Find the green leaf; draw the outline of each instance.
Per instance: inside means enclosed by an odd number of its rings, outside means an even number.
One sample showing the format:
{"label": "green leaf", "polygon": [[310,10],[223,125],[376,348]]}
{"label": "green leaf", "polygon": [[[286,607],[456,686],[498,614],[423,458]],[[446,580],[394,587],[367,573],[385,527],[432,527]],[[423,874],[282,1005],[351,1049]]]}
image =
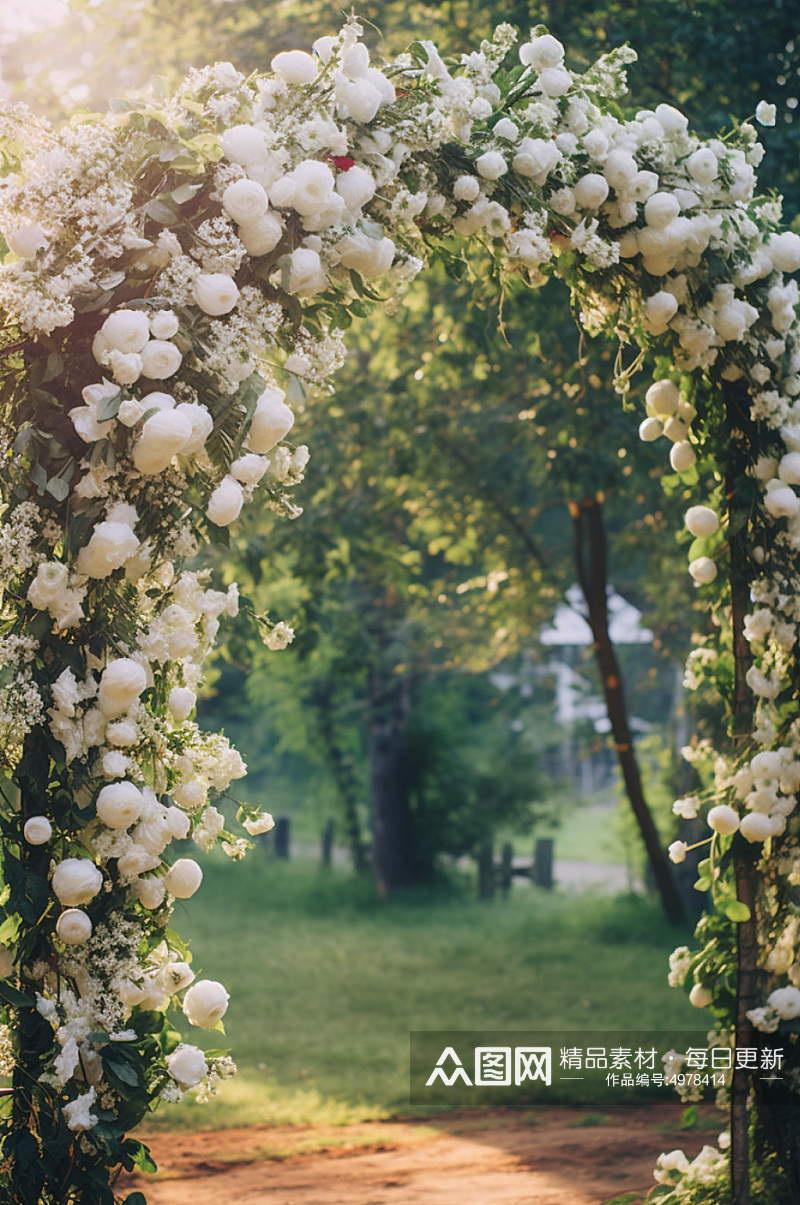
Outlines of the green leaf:
{"label": "green leaf", "polygon": [[96,418],[99,423],[116,417],[119,411],[122,398],[121,390],[114,394],[104,398],[98,404],[96,410]]}
{"label": "green leaf", "polygon": [[731,920],[737,923],[742,923],[748,921],[751,915],[749,907],[744,903],[738,900],[731,900],[723,905],[723,910],[726,916]]}
{"label": "green leaf", "polygon": [[59,477],[56,477],[49,480],[46,487],[46,492],[52,495],[58,501],[63,501],[69,496],[69,485],[65,480]]}
{"label": "green leaf", "polygon": [[173,224],[177,221],[179,216],[176,206],[168,200],[166,201],[156,198],[147,203],[144,207],[145,213],[154,220],[165,226],[169,226]]}
{"label": "green leaf", "polygon": [[12,985],[4,981],[0,981],[0,1000],[9,1005],[19,1008],[33,1008],[35,1005],[35,999],[30,995],[24,993]]}
{"label": "green leaf", "polygon": [[127,1196],[124,1200],[124,1205],[147,1205],[146,1199],[143,1193],[136,1191]]}
{"label": "green leaf", "polygon": [[691,1105],[682,1113],[680,1124],[680,1129],[684,1131],[696,1129],[699,1117],[696,1105]]}
{"label": "green leaf", "polygon": [[196,183],[186,183],[179,186],[172,191],[171,198],[179,205],[191,200],[203,187],[203,181]]}

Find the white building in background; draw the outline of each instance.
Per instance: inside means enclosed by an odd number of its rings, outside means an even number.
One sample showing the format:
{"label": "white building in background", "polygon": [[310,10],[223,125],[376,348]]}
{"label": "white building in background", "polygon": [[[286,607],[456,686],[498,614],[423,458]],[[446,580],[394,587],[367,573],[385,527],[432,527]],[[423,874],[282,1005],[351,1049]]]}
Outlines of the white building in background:
{"label": "white building in background", "polygon": [[[581,720],[590,720],[598,734],[610,732],[605,703],[592,684],[575,669],[572,658],[550,658],[545,668],[556,677],[556,718],[560,724],[573,725]],[[586,616],[587,610],[581,587],[574,583],[566,592],[566,602],[559,603],[553,622],[540,630],[540,642],[544,647],[567,649],[590,646],[594,641]],[[609,585],[608,590],[609,633],[613,645],[653,644],[654,633],[641,625],[642,613]],[[631,726],[644,731],[650,727],[646,722],[632,719]]]}
{"label": "white building in background", "polygon": [[[532,678],[549,679],[553,684],[555,708],[553,718],[564,733],[559,748],[544,756],[544,764],[554,776],[572,781],[581,793],[589,795],[611,784],[616,773],[616,758],[605,741],[596,740],[587,746],[585,725],[589,724],[599,739],[611,731],[605,701],[597,689],[593,660],[589,651],[594,640],[586,616],[586,607],[581,588],[576,583],[566,592],[565,601],[559,603],[553,621],[540,630],[540,644],[551,653],[544,663],[534,667],[530,658],[524,658],[522,671],[517,674],[503,669],[491,676],[494,686],[504,691],[517,687],[522,698],[530,698],[535,692]],[[652,645],[654,633],[642,625],[642,613],[609,585],[608,595],[609,631],[614,646]],[[652,728],[647,721],[632,716],[630,723],[633,731],[646,732]],[[512,726],[521,731],[524,721],[516,720]]]}

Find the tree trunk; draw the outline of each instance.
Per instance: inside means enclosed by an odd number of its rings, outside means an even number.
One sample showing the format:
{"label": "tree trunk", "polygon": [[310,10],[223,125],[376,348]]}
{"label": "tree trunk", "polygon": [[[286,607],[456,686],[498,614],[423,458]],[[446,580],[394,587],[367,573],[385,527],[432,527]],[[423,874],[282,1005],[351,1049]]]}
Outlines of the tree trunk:
{"label": "tree trunk", "polygon": [[351,761],[345,754],[337,738],[331,685],[327,682],[321,682],[314,685],[310,699],[317,713],[317,726],[331,772],[342,803],[345,827],[354,869],[358,874],[364,872],[368,865],[367,853],[362,837],[358,808],[360,791]]}
{"label": "tree trunk", "polygon": [[593,649],[600,672],[609,720],[626,791],[635,815],[665,912],[673,923],[684,921],[684,909],[672,874],[671,867],[645,798],[628,718],[620,670],[608,629],[607,588],[607,546],[600,501],[594,497],[579,504],[569,504],[573,523],[575,561],[578,578],[587,606],[589,623],[594,638]]}
{"label": "tree trunk", "polygon": [[415,879],[413,821],[409,798],[408,755],[408,730],[410,715],[410,684],[407,675],[393,672],[374,662],[369,668],[369,749],[372,795],[372,865],[378,892],[383,895],[412,884]]}
{"label": "tree trunk", "polygon": [[[752,731],[752,695],[746,681],[746,673],[752,662],[749,644],[744,635],[744,619],[750,608],[748,543],[750,536],[746,514],[739,515],[737,484],[744,475],[749,459],[737,435],[743,424],[749,425],[749,397],[747,392],[723,382],[729,443],[726,483],[728,503],[728,537],[730,556],[731,616],[735,674],[731,732],[734,748],[749,739]],[[735,1046],[737,1050],[754,1046],[754,1031],[746,1013],[757,1005],[758,950],[755,865],[759,855],[738,833],[734,839],[735,871],[737,898],[748,906],[751,917],[737,925],[737,980]],[[731,1097],[731,1171],[732,1205],[749,1205],[750,1136],[748,1101],[752,1074],[744,1067],[734,1069]]]}

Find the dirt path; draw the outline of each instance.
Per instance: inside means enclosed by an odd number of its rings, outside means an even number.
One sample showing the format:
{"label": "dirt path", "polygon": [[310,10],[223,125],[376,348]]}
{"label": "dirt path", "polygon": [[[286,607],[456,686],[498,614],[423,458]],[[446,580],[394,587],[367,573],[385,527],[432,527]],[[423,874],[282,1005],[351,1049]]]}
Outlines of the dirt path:
{"label": "dirt path", "polygon": [[652,1172],[657,1154],[681,1146],[691,1158],[705,1142],[715,1142],[717,1132],[681,1133],[678,1129],[681,1107],[671,1102],[637,1110],[616,1108],[601,1116],[564,1108],[522,1113],[452,1115],[430,1121],[375,1123],[328,1129],[255,1127],[250,1129],[152,1136],[149,1141],[161,1171],[156,1178],[128,1179],[124,1187],[145,1190],[149,1205],[373,1205],[598,1205],[626,1193],[632,1205],[654,1186]]}

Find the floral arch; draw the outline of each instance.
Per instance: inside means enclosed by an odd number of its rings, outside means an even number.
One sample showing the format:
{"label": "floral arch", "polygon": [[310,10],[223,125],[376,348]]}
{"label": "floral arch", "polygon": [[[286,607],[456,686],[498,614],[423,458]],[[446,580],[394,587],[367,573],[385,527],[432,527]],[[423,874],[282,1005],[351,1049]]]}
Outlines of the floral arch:
{"label": "floral arch", "polygon": [[[19,107],[2,113],[0,225],[9,253],[0,269],[2,395],[2,727],[4,880],[0,995],[7,1013],[3,1063],[14,1079],[0,1162],[4,1199],[14,1203],[114,1202],[114,1169],[147,1161],[141,1143],[127,1136],[156,1101],[212,1091],[233,1065],[181,1042],[166,1012],[175,1005],[194,1026],[218,1027],[229,1000],[223,984],[195,979],[180,940],[167,926],[174,902],[197,890],[203,873],[191,857],[167,858],[170,842],[188,837],[238,858],[272,819],[242,807],[234,833],[211,801],[246,769],[226,739],[201,732],[192,717],[203,666],[224,615],[237,613],[237,590],[214,591],[206,574],[184,568],[202,541],[217,540],[253,499],[292,518],[291,488],[305,471],[308,449],[291,444],[292,410],[311,388],[330,388],[351,314],[395,295],[433,253],[457,239],[480,239],[500,276],[522,274],[533,286],[555,273],[567,282],[586,328],[634,345],[640,356],[618,379],[621,393],[646,352],[668,364],[648,391],[641,438],[666,437],[672,469],[696,482],[696,462],[715,477],[717,489],[688,510],[692,574],[716,619],[716,634],[692,653],[692,675],[710,677],[729,704],[731,738],[725,750],[700,749],[705,795],[675,804],[688,817],[709,804],[710,855],[700,871],[716,907],[700,924],[701,951],[676,950],[670,978],[711,1014],[716,1043],[749,1047],[779,1029],[790,1049],[788,1087],[754,1086],[745,1067],[731,1077],[732,1155],[708,1148],[694,1164],[672,1156],[657,1171],[669,1200],[692,1200],[695,1187],[732,1184],[735,1205],[748,1202],[748,1129],[756,1118],[798,1201],[798,949],[800,733],[796,666],[800,531],[800,344],[796,314],[800,237],[780,229],[780,201],[754,194],[761,147],[747,122],[723,139],[700,142],[667,104],[625,120],[618,106],[633,51],[617,49],[580,76],[565,68],[563,47],[540,26],[514,53],[515,31],[507,25],[452,69],[424,42],[386,68],[373,67],[354,19],[338,35],[275,57],[270,74],[245,79],[227,62],[193,72],[168,102],[114,101],[108,116],[80,116],[58,131]],[[267,645],[282,648],[293,632],[263,619]]]}

